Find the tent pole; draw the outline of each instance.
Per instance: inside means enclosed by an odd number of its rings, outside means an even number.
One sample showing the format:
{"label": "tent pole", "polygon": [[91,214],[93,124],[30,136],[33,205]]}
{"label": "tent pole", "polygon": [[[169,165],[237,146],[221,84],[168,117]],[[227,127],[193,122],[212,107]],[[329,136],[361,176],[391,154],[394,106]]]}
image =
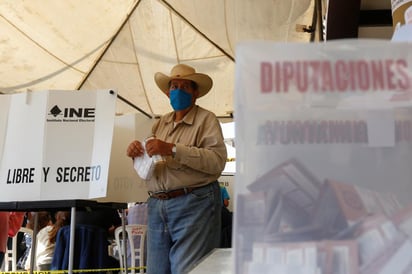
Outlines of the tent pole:
{"label": "tent pole", "polygon": [[128,21],[129,19],[140,3],[140,1],[137,1],[132,9],[114,35],[111,39],[111,41],[109,42],[104,50],[93,66],[84,77],[80,84],[79,84],[77,89],[79,89],[80,90],[83,85],[86,81],[91,73],[93,72],[96,67],[98,63],[103,57],[105,53],[106,53],[110,46],[114,41]]}
{"label": "tent pole", "polygon": [[[315,8],[313,21],[312,25],[318,28],[319,41],[323,41],[324,40],[323,33],[323,18],[324,14],[322,14],[322,0],[315,0]],[[311,42],[315,41],[313,40],[315,39],[311,37]]]}
{"label": "tent pole", "polygon": [[130,106],[134,108],[146,116],[151,119],[155,117],[151,115],[146,112],[140,108],[129,101],[123,97],[121,95],[117,94],[117,98],[118,98],[122,101],[129,105]]}
{"label": "tent pole", "polygon": [[165,5],[177,15],[182,19],[189,25],[198,33],[202,36],[209,42],[214,46],[220,50],[224,55],[232,61],[235,62],[235,59],[227,52],[216,43],[198,29],[187,19],[174,8],[173,8],[171,4],[164,0],[160,1]]}

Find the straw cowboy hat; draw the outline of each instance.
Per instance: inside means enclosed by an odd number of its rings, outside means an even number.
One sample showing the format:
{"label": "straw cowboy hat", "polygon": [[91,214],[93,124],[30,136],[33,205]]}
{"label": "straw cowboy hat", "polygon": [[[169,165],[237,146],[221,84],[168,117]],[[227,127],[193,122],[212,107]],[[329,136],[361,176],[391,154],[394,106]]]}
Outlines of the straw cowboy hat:
{"label": "straw cowboy hat", "polygon": [[183,64],[179,64],[175,66],[171,69],[170,76],[168,76],[160,72],[155,73],[154,79],[158,87],[166,94],[168,93],[169,89],[169,84],[172,79],[179,79],[192,80],[198,85],[198,89],[199,93],[198,98],[203,96],[207,94],[213,85],[213,81],[208,75],[200,73],[196,73],[195,69],[193,67]]}

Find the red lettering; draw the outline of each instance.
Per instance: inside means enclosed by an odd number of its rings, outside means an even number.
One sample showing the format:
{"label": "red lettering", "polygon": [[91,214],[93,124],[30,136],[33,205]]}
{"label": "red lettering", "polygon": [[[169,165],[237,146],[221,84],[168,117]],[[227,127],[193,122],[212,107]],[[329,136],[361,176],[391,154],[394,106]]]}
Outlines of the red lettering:
{"label": "red lettering", "polygon": [[370,80],[369,74],[368,71],[368,66],[366,61],[361,61],[357,62],[356,70],[357,72],[357,79],[359,87],[359,89],[365,91],[369,90],[370,84],[369,80]]}
{"label": "red lettering", "polygon": [[333,75],[332,77],[333,72],[332,71],[330,62],[326,61],[325,61],[321,63],[322,79],[322,91],[330,91],[330,92],[334,91],[333,82]]}
{"label": "red lettering", "polygon": [[260,68],[260,72],[261,92],[263,93],[267,93],[272,91],[272,67],[270,63],[266,62],[262,62]]}
{"label": "red lettering", "polygon": [[275,78],[274,76],[275,82],[276,92],[280,92],[281,88],[280,89],[281,85],[281,75],[280,77],[281,73],[281,64],[278,62],[276,62],[275,65]]}
{"label": "red lettering", "polygon": [[361,91],[367,92],[396,90],[405,91],[412,91],[412,77],[406,59],[401,59],[395,60],[390,59],[386,60],[336,60],[335,62],[314,60],[292,61],[281,61],[272,63],[266,62],[260,62],[260,93],[282,92],[295,91],[300,93],[313,92],[329,92],[340,91],[338,92]]}
{"label": "red lettering", "polygon": [[298,62],[296,74],[297,83],[297,87],[298,91],[303,93],[308,91],[308,66],[307,62]]}
{"label": "red lettering", "polygon": [[399,78],[397,82],[398,82],[399,88],[401,90],[408,90],[412,92],[412,90],[410,90],[411,86],[411,80],[409,76],[408,75],[407,64],[406,60],[401,59],[396,61],[396,69],[398,73]]}
{"label": "red lettering", "polygon": [[372,61],[371,64],[371,78],[373,82],[372,83],[372,88],[375,90],[383,90],[384,88],[385,83],[384,82],[384,74],[383,65],[381,61]]}
{"label": "red lettering", "polygon": [[293,79],[293,74],[294,70],[293,63],[291,62],[285,62],[283,65],[283,74],[282,72],[283,78],[282,76],[283,82],[283,91],[287,92],[289,89],[289,81],[292,81]]}
{"label": "red lettering", "polygon": [[385,63],[386,72],[387,88],[390,90],[394,90],[396,87],[394,81],[394,76],[395,76],[393,68],[393,60],[386,60]]}
{"label": "red lettering", "polygon": [[310,78],[310,83],[312,84],[312,88],[313,92],[315,92],[319,91],[319,80],[321,76],[320,67],[320,63],[317,61],[310,61],[309,63],[312,69],[313,69],[313,73]]}
{"label": "red lettering", "polygon": [[335,75],[336,83],[335,85],[337,90],[339,91],[343,91],[347,90],[348,86],[348,82],[349,74],[348,68],[346,64],[346,63],[341,60],[338,60],[335,64]]}
{"label": "red lettering", "polygon": [[349,63],[349,73],[350,71],[349,78],[350,88],[351,90],[355,90],[356,86],[355,81],[356,65],[355,62],[351,61]]}

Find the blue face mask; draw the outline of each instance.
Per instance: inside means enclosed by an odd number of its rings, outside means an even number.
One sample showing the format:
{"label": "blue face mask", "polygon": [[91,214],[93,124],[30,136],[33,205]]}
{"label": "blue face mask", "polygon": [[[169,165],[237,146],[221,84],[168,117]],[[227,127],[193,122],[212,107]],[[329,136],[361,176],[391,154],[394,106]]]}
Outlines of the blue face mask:
{"label": "blue face mask", "polygon": [[172,106],[175,111],[183,110],[191,106],[192,102],[192,94],[186,92],[180,89],[173,89],[175,90],[171,90],[169,94],[170,98],[170,101]]}

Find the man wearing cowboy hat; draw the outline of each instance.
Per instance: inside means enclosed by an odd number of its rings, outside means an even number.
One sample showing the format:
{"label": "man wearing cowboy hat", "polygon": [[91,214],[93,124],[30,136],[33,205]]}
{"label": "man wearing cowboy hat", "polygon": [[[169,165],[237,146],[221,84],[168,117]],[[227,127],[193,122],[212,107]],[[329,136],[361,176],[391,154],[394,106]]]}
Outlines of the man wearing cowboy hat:
{"label": "man wearing cowboy hat", "polygon": [[212,79],[208,75],[196,72],[194,68],[183,64],[179,64],[173,67],[169,76],[159,72],[155,74],[154,79],[157,85],[165,95],[169,97],[173,111],[161,117],[153,126],[152,133],[155,138],[146,141],[144,149],[140,141],[135,140],[128,146],[127,155],[133,158],[143,155],[145,149],[149,156],[156,155],[162,155],[165,159],[165,164],[158,167],[151,178],[147,182],[150,197],[148,201],[148,248],[147,269],[149,274],[180,273],[185,273],[192,268],[195,263],[214,248],[219,247],[221,224],[221,210],[222,204],[219,184],[217,180],[225,166],[227,154],[220,125],[215,115],[211,112],[196,105],[196,99],[207,94],[213,85]]}

